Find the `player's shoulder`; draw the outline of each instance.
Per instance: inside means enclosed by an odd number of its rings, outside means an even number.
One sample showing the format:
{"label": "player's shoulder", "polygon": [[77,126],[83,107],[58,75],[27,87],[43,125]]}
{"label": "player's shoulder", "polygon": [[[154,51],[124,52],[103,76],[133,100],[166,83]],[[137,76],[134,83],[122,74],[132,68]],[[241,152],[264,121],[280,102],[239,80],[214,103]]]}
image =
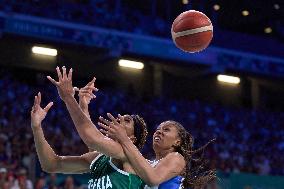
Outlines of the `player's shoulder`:
{"label": "player's shoulder", "polygon": [[88,159],[89,163],[90,161],[90,170],[96,169],[94,168],[100,165],[107,164],[105,163],[109,162],[109,157],[101,153],[97,152],[90,154],[89,158]]}
{"label": "player's shoulder", "polygon": [[184,158],[180,153],[176,152],[172,152],[168,154],[167,155],[165,158],[166,161],[168,162],[172,162],[179,163],[183,166],[185,164],[185,160]]}
{"label": "player's shoulder", "polygon": [[96,151],[91,151],[93,152],[89,152],[87,153],[82,155],[81,158],[90,163],[94,162],[94,160],[96,160],[101,156],[103,155],[101,153]]}
{"label": "player's shoulder", "polygon": [[167,154],[166,158],[176,160],[184,160],[184,157],[178,152],[172,152],[168,154]]}

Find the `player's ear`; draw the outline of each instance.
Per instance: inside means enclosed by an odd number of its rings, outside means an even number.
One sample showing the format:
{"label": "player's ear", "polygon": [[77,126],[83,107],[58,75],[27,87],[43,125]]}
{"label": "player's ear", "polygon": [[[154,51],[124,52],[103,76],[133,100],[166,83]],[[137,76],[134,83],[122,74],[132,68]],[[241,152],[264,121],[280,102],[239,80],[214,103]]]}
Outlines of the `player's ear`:
{"label": "player's ear", "polygon": [[173,147],[175,147],[176,148],[180,146],[181,145],[181,141],[182,140],[178,139],[174,142]]}

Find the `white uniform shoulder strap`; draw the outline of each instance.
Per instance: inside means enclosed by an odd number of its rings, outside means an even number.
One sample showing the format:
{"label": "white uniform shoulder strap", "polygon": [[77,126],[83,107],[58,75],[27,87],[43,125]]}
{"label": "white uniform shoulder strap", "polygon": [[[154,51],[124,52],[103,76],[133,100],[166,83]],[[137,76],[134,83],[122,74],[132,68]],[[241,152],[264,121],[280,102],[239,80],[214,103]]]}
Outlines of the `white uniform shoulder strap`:
{"label": "white uniform shoulder strap", "polygon": [[[151,161],[152,160],[147,160],[152,167],[155,167],[159,162],[159,160],[155,160]],[[151,187],[146,185],[144,188],[145,189],[158,189],[159,186],[153,186]]]}

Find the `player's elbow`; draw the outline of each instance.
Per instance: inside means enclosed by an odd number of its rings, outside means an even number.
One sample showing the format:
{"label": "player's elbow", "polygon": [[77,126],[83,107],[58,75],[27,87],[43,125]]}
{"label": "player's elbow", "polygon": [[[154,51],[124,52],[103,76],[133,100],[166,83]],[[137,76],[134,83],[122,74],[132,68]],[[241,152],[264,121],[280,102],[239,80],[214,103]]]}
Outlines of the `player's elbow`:
{"label": "player's elbow", "polygon": [[61,157],[57,156],[55,156],[54,159],[50,160],[47,162],[41,163],[41,167],[44,172],[49,173],[58,173],[59,168],[60,170],[59,166],[59,162]]}
{"label": "player's elbow", "polygon": [[156,186],[162,183],[161,182],[161,181],[159,177],[157,176],[152,176],[148,178],[146,182],[147,184],[148,185],[152,187],[152,186]]}
{"label": "player's elbow", "polygon": [[152,181],[148,182],[147,181],[147,185],[149,185],[151,187],[157,186],[161,183],[160,182]]}
{"label": "player's elbow", "polygon": [[52,166],[41,166],[42,170],[47,173],[56,173],[56,169]]}

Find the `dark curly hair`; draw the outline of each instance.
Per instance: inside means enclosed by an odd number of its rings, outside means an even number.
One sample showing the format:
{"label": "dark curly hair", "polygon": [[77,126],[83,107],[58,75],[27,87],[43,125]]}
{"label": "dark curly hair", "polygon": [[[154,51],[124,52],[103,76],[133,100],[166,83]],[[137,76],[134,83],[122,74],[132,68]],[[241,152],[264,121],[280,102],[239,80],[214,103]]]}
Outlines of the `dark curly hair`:
{"label": "dark curly hair", "polygon": [[143,118],[138,115],[131,115],[132,118],[134,122],[134,135],[136,138],[135,145],[140,151],[144,145],[145,144],[147,135],[148,135],[147,126]]}
{"label": "dark curly hair", "polygon": [[[170,120],[165,122],[176,127],[178,131],[178,134],[181,140],[181,144],[178,146],[173,146],[175,147],[175,151],[180,153],[184,158],[186,163],[186,166],[182,175],[184,178],[182,185],[183,189],[192,188],[201,188],[205,187],[208,182],[215,178],[216,178],[216,171],[214,170],[206,170],[206,166],[207,162],[204,157],[204,151],[207,146],[216,139],[212,140],[200,148],[196,150],[193,150],[194,139],[192,135],[188,132],[186,130],[181,124],[175,121]],[[197,158],[193,159],[193,155],[199,155],[201,151],[201,155]]]}

